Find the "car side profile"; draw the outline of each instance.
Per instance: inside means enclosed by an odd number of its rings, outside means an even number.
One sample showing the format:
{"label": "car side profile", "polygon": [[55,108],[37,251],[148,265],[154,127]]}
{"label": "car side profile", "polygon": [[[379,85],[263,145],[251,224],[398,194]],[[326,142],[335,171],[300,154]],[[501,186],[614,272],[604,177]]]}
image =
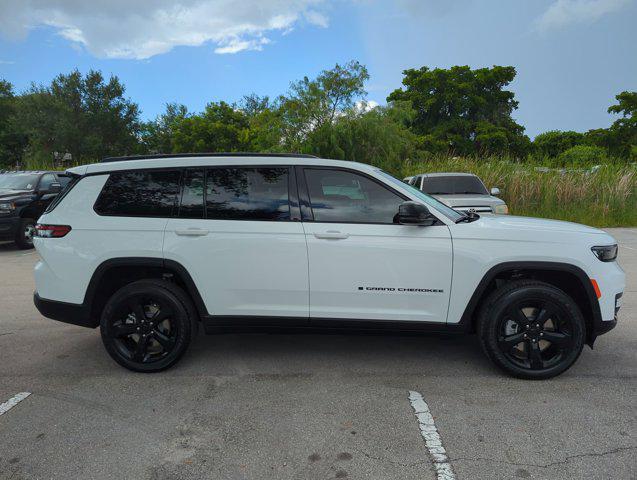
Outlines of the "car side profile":
{"label": "car side profile", "polygon": [[105,348],[116,362],[134,371],[155,372],[171,367],[181,358],[199,327],[209,334],[280,329],[291,331],[333,330],[476,333],[487,356],[504,371],[521,378],[538,379],[556,376],[572,366],[585,345],[616,326],[626,276],[616,261],[617,243],[604,231],[572,223],[508,216],[483,216],[459,212],[373,166],[297,155],[220,154],[186,155],[117,158],[68,170],[75,180],[38,221],[34,242],[42,260],[35,266],[35,305],[45,317],[100,330]]}
{"label": "car side profile", "polygon": [[473,174],[465,173],[427,173],[417,175],[404,180],[411,185],[454,209],[466,212],[468,211],[483,214],[509,214],[508,207],[504,201],[498,197],[500,191],[496,186],[488,191],[480,178]]}
{"label": "car side profile", "polygon": [[36,171],[19,171],[0,174],[0,241],[14,241],[19,248],[26,249],[34,248],[32,238],[35,225],[38,219],[48,206],[70,180],[67,176],[62,175],[58,172]]}

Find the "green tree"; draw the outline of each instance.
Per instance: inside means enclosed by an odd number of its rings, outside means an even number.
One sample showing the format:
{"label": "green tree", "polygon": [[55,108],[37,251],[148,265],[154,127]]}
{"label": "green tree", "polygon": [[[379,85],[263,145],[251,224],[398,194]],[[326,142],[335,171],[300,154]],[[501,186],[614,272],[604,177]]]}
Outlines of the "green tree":
{"label": "green tree", "polygon": [[141,150],[145,153],[155,154],[158,153],[173,153],[173,142],[174,130],[181,121],[189,116],[186,105],[175,103],[168,103],[164,113],[160,114],[156,119],[148,122],[144,122],[141,126]]}
{"label": "green tree", "polygon": [[234,106],[222,101],[217,103],[209,103],[203,113],[182,118],[173,126],[173,151],[178,152],[233,152],[246,150],[247,145],[249,122],[246,114]]}
{"label": "green tree", "polygon": [[609,107],[608,112],[621,115],[621,117],[613,123],[609,130],[611,138],[612,148],[616,154],[621,156],[637,158],[637,92],[624,91],[616,96],[617,104]]}
{"label": "green tree", "polygon": [[243,97],[238,108],[248,117],[248,128],[244,133],[243,142],[247,151],[262,152],[279,152],[284,150],[283,139],[284,133],[283,133],[282,110],[279,101],[272,102],[268,96],[261,97],[255,94],[251,94]]}
{"label": "green tree", "polygon": [[139,110],[136,104],[124,97],[125,88],[117,77],[111,76],[107,82],[99,71],[90,71],[84,76],[77,70],[67,75],[58,75],[48,87],[34,85],[21,99],[18,116],[29,137],[29,156],[51,161],[54,151],[71,154],[75,162],[95,161],[104,156],[126,154],[136,150],[138,142],[137,135],[139,128]]}
{"label": "green tree", "polygon": [[27,138],[16,118],[19,101],[19,98],[14,95],[12,85],[7,81],[0,79],[0,168],[11,166],[20,162],[23,150],[27,142]]}
{"label": "green tree", "polygon": [[550,157],[556,157],[565,151],[577,145],[581,145],[586,143],[585,135],[581,133],[572,131],[548,131],[535,137],[533,144],[535,151],[539,156]]}
{"label": "green tree", "polygon": [[524,134],[524,128],[516,123],[511,115],[518,105],[513,92],[503,89],[515,79],[516,72],[514,67],[497,66],[473,70],[466,66],[455,66],[448,69],[422,67],[418,69],[409,69],[404,71],[403,88],[396,90],[389,95],[388,101],[410,101],[416,113],[411,126],[412,130],[423,137],[423,145],[432,151],[467,155],[481,153],[507,153],[521,156],[525,154],[529,144],[528,138]]}
{"label": "green tree", "polygon": [[355,61],[351,61],[342,66],[338,64],[332,69],[323,71],[315,79],[311,80],[307,77],[297,82],[292,83],[287,96],[283,96],[279,99],[283,126],[283,141],[285,145],[293,150],[301,147],[312,133],[330,127],[340,113],[354,106],[355,102],[367,95],[364,86],[369,77],[366,67]]}
{"label": "green tree", "polygon": [[303,151],[328,158],[343,159],[377,165],[396,171],[401,169],[405,161],[413,158],[417,153],[418,138],[404,125],[404,121],[412,115],[409,105],[401,102],[383,107],[378,107],[367,110],[352,108],[346,111],[335,120],[333,125],[325,125],[315,131],[311,138],[311,142],[307,142]]}

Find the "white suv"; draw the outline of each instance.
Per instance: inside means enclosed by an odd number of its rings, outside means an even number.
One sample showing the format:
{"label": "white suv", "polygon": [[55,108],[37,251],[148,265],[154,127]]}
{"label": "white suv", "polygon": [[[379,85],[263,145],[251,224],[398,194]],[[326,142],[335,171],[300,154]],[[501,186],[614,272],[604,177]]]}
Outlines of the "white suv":
{"label": "white suv", "polygon": [[482,217],[458,212],[371,165],[294,155],[225,154],[119,158],[68,170],[75,180],[38,221],[34,243],[42,259],[35,267],[35,305],[45,317],[92,328],[100,327],[104,345],[115,361],[132,370],[147,372],[164,370],[179,361],[200,324],[207,333],[268,329],[343,329],[420,332],[437,331],[476,332],[488,357],[507,373],[524,378],[547,378],[565,371],[577,359],[585,343],[592,345],[596,337],[614,327],[626,276],[616,262],[617,242],[603,231],[571,223],[516,217]]}

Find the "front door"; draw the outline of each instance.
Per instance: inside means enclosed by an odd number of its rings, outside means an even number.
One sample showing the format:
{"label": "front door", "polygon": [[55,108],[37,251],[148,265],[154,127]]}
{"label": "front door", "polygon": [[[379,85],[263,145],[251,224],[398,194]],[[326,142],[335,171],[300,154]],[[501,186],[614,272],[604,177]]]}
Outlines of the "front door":
{"label": "front door", "polygon": [[431,226],[415,226],[401,225],[394,222],[398,207],[406,198],[373,177],[352,170],[316,167],[307,167],[299,174],[301,190],[311,209],[304,211],[304,227],[308,246],[310,287],[310,320],[340,319],[428,322],[446,322],[451,283],[452,255],[451,237],[448,227],[442,224]]}
{"label": "front door", "polygon": [[205,169],[190,169],[185,172],[178,218],[169,219],[165,232],[164,251],[165,258],[179,262],[190,272],[209,313],[214,316],[281,317],[308,318],[308,269],[306,244],[298,207],[293,198],[297,189],[292,168],[285,167],[217,167]]}

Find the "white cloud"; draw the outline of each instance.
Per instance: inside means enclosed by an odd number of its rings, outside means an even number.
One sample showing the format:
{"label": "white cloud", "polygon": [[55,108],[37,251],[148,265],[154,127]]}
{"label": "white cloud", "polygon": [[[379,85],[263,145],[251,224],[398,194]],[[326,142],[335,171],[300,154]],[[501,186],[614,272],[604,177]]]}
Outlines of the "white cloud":
{"label": "white cloud", "polygon": [[360,100],[355,103],[355,110],[360,113],[365,113],[370,111],[374,109],[375,108],[379,107],[379,103],[373,100]]}
{"label": "white cloud", "polygon": [[16,63],[14,61],[2,60],[0,58],[0,65],[12,65]]}
{"label": "white cloud", "polygon": [[208,43],[214,44],[216,53],[224,54],[235,53],[245,50],[260,50],[270,41],[267,35],[277,31],[283,33],[289,31],[300,22],[322,27],[328,27],[328,18],[319,10],[326,0],[1,0],[0,5],[0,33],[10,38],[17,39],[26,37],[32,28],[43,25],[55,28],[61,36],[76,45],[81,45],[93,55],[104,58],[144,59],[167,52],[177,46],[198,46]]}
{"label": "white cloud", "polygon": [[631,0],[555,0],[537,21],[537,26],[539,30],[546,30],[558,28],[571,24],[589,22],[593,22],[605,15],[619,10],[633,1]]}

